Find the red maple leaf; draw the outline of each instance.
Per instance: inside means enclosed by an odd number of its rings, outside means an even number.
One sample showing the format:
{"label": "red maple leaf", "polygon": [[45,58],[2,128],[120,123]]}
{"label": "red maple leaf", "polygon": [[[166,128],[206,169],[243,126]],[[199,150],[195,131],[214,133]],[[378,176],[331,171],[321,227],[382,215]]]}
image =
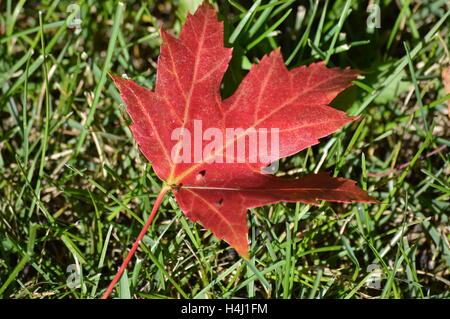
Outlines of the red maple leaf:
{"label": "red maple leaf", "polygon": [[[220,151],[223,155],[251,130],[277,128],[279,132],[279,158],[270,157],[271,161],[294,154],[312,145],[319,143],[318,139],[334,132],[354,119],[342,112],[327,106],[357,75],[356,71],[326,68],[322,62],[288,71],[278,49],[263,58],[259,64],[253,66],[233,96],[223,101],[220,95],[220,83],[230,61],[232,49],[223,47],[223,24],[217,20],[216,13],[208,4],[203,4],[194,15],[189,15],[178,40],[162,30],[163,43],[159,60],[155,92],[150,91],[129,80],[114,75],[114,80],[121,93],[133,122],[131,128],[143,154],[151,162],[158,177],[170,186],[184,214],[193,221],[199,221],[204,227],[213,231],[217,237],[223,238],[243,256],[248,258],[246,211],[250,208],[283,201],[301,202],[313,204],[320,200],[347,202],[374,202],[370,197],[350,180],[330,178],[326,172],[299,179],[285,179],[262,173],[261,169],[269,164],[258,157],[256,163],[251,163],[246,151],[244,163],[229,159],[211,162],[206,158],[178,163],[172,154],[179,140],[174,138],[173,131],[184,129],[194,135],[196,121],[201,121],[202,129],[215,128],[223,132],[228,128],[242,128],[244,132],[233,139],[234,144],[224,142],[223,150],[216,150],[216,154],[210,156],[209,160],[214,159]],[[202,151],[211,142],[202,140]]]}
{"label": "red maple leaf", "polygon": [[[341,178],[331,178],[328,173],[313,174],[299,179],[278,178],[260,171],[272,162],[319,143],[318,139],[328,135],[355,119],[327,105],[356,78],[358,72],[348,69],[326,68],[323,62],[288,70],[283,61],[280,50],[276,50],[252,67],[233,96],[225,100],[221,99],[220,84],[231,57],[232,49],[223,46],[223,23],[218,21],[215,10],[209,4],[202,4],[194,15],[189,15],[178,39],[161,30],[163,42],[158,63],[158,70],[155,92],[150,91],[129,80],[113,75],[114,81],[120,92],[133,122],[131,129],[142,152],[152,164],[155,172],[165,183],[162,193],[171,188],[183,213],[192,221],[198,221],[218,237],[226,240],[243,258],[248,258],[248,250],[246,213],[249,208],[285,201],[317,204],[317,200],[345,202],[376,202],[367,193],[356,186],[354,181]],[[278,132],[278,153],[255,156],[251,151],[250,132],[270,132]],[[205,134],[198,145],[188,144],[188,150],[193,150],[194,154],[190,161],[185,159],[185,149],[179,150],[176,146],[199,130]],[[212,136],[226,136],[229,128],[235,129],[233,138],[227,138],[211,147]],[[249,150],[239,156],[236,145],[244,141]],[[208,129],[211,134],[209,138],[205,136]]]}

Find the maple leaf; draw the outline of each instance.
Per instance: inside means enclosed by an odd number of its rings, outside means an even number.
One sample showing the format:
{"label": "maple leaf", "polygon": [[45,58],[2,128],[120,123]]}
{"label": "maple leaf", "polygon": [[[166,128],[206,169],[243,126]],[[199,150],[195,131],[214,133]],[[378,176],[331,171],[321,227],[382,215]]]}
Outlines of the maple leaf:
{"label": "maple leaf", "polygon": [[[232,49],[223,46],[223,23],[218,21],[215,10],[208,4],[202,4],[194,15],[188,15],[179,37],[175,38],[161,29],[163,42],[159,59],[155,91],[150,91],[129,80],[113,75],[113,79],[121,94],[133,123],[131,127],[134,136],[144,156],[151,162],[156,175],[170,187],[184,215],[194,222],[198,221],[218,237],[226,240],[243,258],[248,258],[248,250],[246,212],[251,208],[284,201],[317,204],[318,200],[345,202],[377,202],[357,186],[354,181],[341,178],[332,178],[326,173],[313,174],[299,179],[279,178],[263,172],[264,167],[279,159],[296,153],[312,145],[319,143],[319,139],[332,133],[355,119],[327,105],[341,92],[349,86],[358,73],[349,69],[328,68],[321,62],[288,70],[284,64],[279,48],[263,58],[259,64],[253,66],[236,91],[230,98],[222,100],[220,93],[220,84],[232,55]],[[225,135],[229,128],[238,129],[232,137],[202,153],[200,158],[190,161],[180,161],[182,154],[177,145],[187,136],[184,132],[198,132],[200,120],[202,133],[210,129]],[[237,142],[248,141],[250,131],[269,131],[273,129],[277,132],[278,151],[258,157],[247,152],[239,158],[234,153]],[[211,139],[206,138],[199,145],[202,151],[211,146]],[[174,139],[174,132],[181,132],[178,137]]]}

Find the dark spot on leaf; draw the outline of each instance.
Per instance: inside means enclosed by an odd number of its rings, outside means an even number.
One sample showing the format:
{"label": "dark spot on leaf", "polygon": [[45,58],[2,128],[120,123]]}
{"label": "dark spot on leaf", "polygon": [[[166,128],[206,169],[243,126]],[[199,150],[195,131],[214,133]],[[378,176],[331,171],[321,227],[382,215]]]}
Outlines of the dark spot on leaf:
{"label": "dark spot on leaf", "polygon": [[206,174],[206,170],[201,170],[203,171],[198,172],[196,176],[196,180],[199,181],[205,180],[204,179]]}
{"label": "dark spot on leaf", "polygon": [[215,203],[217,207],[218,205],[218,207],[222,206],[223,200],[224,199],[221,199]]}
{"label": "dark spot on leaf", "polygon": [[179,184],[172,187],[173,192],[174,191],[177,192],[181,189],[182,185],[183,184]]}

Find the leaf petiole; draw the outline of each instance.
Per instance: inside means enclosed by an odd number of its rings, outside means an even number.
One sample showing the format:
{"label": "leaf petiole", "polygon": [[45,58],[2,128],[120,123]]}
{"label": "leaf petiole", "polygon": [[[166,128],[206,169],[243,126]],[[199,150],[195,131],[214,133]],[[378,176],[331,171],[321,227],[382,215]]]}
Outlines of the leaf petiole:
{"label": "leaf petiole", "polygon": [[107,289],[100,299],[107,299],[111,292],[123,273],[134,254],[138,247],[140,242],[146,233],[148,229],[151,224],[156,213],[166,193],[170,189],[168,186],[164,185],[160,191],[155,201],[152,211],[132,247],[122,264],[118,271],[109,285]]}

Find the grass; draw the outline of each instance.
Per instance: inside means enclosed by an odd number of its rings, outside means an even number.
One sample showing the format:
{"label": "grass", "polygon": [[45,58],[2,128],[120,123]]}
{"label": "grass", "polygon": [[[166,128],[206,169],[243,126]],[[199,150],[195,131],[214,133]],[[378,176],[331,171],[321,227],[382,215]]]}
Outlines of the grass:
{"label": "grass", "polygon": [[[277,47],[281,47],[287,66],[293,67],[325,59],[329,66],[350,67],[364,71],[364,75],[334,101],[332,105],[363,118],[312,147],[281,162],[281,173],[296,176],[316,171],[333,171],[335,175],[353,179],[381,201],[381,205],[323,203],[320,207],[297,204],[279,204],[252,209],[248,216],[251,244],[250,261],[243,261],[230,247],[197,224],[186,220],[172,196],[166,196],[134,259],[112,294],[119,298],[450,298],[450,254],[449,199],[450,195],[448,94],[444,91],[440,73],[450,62],[449,3],[444,0],[426,0],[372,1],[380,7],[380,28],[367,23],[370,13],[366,2],[353,0],[315,1],[264,0],[252,2],[231,0],[215,2],[225,23],[225,42],[236,49],[223,83],[223,97],[231,95],[251,65]],[[127,1],[125,6],[115,1],[79,1],[81,25],[75,29],[68,18],[77,17],[77,10],[69,10],[70,1],[7,1],[0,2],[0,263],[0,296],[4,298],[96,298],[101,296],[138,234],[162,185],[133,141],[123,103],[107,73],[126,74],[142,85],[153,88],[160,43],[159,26],[163,25],[174,34],[178,34],[186,13],[201,1]]]}

